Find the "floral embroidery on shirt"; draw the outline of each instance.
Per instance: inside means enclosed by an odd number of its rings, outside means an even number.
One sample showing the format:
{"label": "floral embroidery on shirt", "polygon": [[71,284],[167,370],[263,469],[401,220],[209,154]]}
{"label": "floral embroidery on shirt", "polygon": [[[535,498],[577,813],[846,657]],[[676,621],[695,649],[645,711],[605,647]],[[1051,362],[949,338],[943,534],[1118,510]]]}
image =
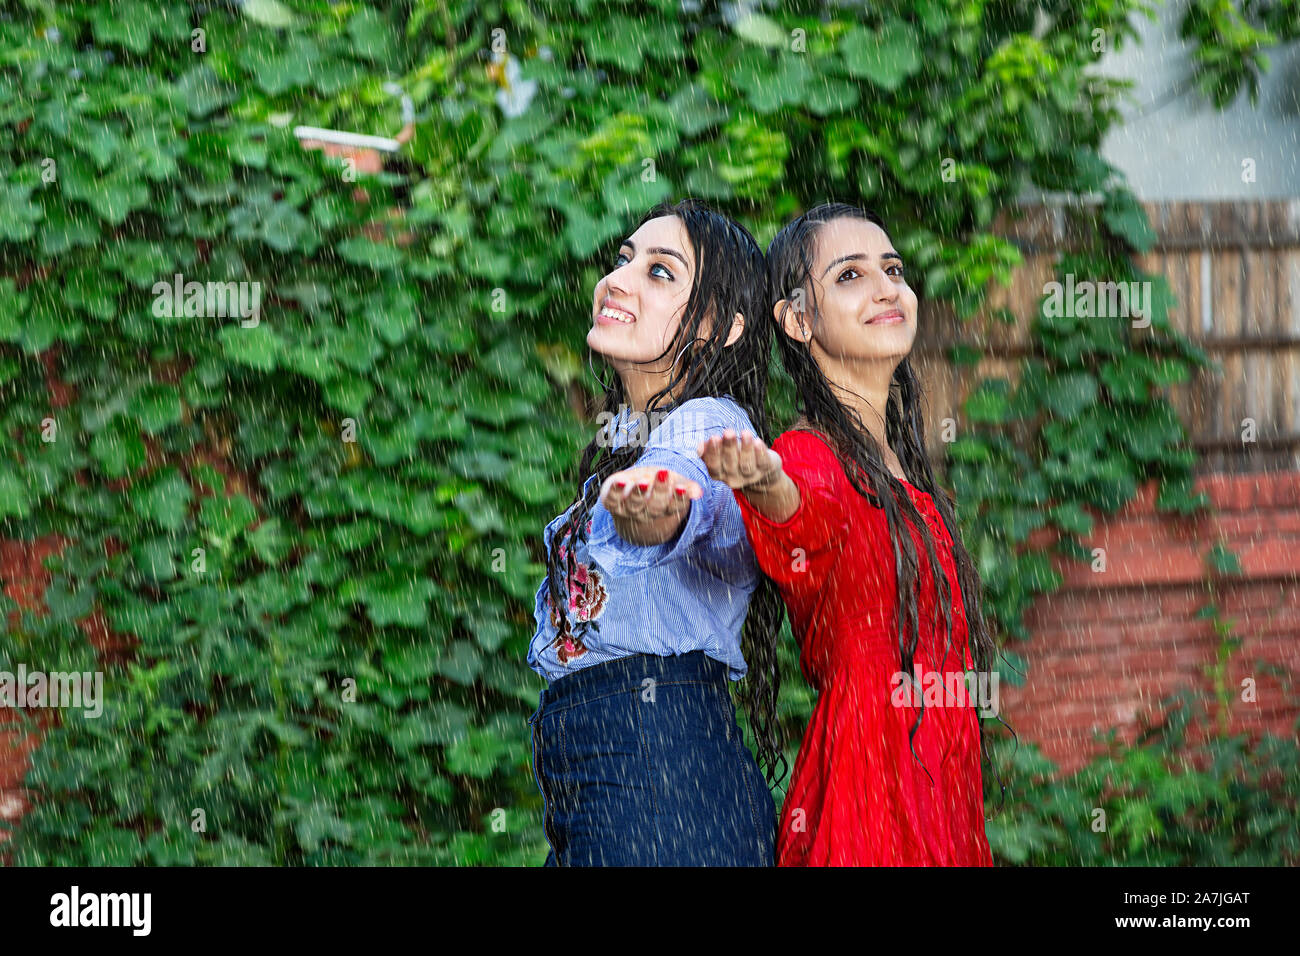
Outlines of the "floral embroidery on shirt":
{"label": "floral embroidery on shirt", "polygon": [[[589,627],[600,628],[594,622],[604,610],[608,595],[597,569],[586,564],[578,563],[573,576],[568,579],[568,617],[563,621],[558,609],[554,607],[548,591],[545,601],[550,609],[550,621],[557,634],[551,645],[556,651],[558,662],[567,666],[569,662],[588,653],[589,649],[583,641],[583,636]],[[559,558],[564,561],[568,549],[562,544],[559,549]],[[579,634],[574,633],[571,626],[576,618]],[[585,530],[590,533],[592,523],[588,520]]]}

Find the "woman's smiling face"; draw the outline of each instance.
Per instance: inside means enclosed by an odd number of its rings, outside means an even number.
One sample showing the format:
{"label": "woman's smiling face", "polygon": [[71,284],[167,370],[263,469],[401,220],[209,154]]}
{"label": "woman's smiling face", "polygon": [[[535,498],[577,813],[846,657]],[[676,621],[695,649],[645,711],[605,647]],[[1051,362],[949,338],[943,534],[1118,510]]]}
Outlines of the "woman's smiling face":
{"label": "woman's smiling face", "polygon": [[[621,244],[611,271],[597,283],[593,296],[593,325],[587,336],[588,347],[603,355],[615,365],[647,365],[666,352],[676,336],[691,293],[695,271],[694,251],[683,221],[674,215],[647,220]],[[670,353],[654,366],[668,368],[674,359]]]}
{"label": "woman's smiling face", "polygon": [[[832,359],[842,361],[898,361],[908,356],[917,330],[917,298],[904,277],[903,262],[885,231],[875,223],[855,218],[838,218],[823,225],[817,234],[812,273],[816,288],[819,322],[813,332],[812,347]],[[801,328],[792,321],[786,324],[799,336]]]}

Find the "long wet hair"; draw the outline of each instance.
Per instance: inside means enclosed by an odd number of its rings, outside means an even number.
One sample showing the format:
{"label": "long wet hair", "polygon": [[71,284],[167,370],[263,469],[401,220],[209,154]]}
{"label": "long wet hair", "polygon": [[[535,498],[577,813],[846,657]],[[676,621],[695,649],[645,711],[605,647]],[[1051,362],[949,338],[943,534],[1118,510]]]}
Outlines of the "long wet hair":
{"label": "long wet hair", "polygon": [[[667,215],[681,219],[695,251],[693,285],[677,334],[656,361],[675,355],[667,385],[648,400],[644,422],[657,420],[654,412],[701,397],[730,395],[747,413],[757,435],[768,440],[765,405],[772,324],[761,319],[766,312],[766,270],[761,248],[745,228],[696,200],[686,199],[674,204],[661,203],[645,214],[638,224]],[[633,466],[641,456],[643,440],[612,448],[613,431],[620,411],[628,402],[620,376],[611,373],[604,383],[603,418],[611,419],[583,450],[579,466],[579,484],[567,519],[556,528],[547,555],[547,577],[551,608],[558,613],[560,634],[569,632],[568,581],[575,579],[575,542],[585,539],[587,522],[607,476]],[[773,582],[760,571],[743,629],[742,650],[748,671],[736,692],[749,717],[758,763],[771,787],[784,776],[786,767],[776,710],[780,679],[776,650],[785,607]],[[734,344],[725,347],[737,311],[746,318],[743,331]],[[572,630],[579,639],[598,623],[580,619]],[[707,317],[715,319],[707,336],[702,329]]]}
{"label": "long wet hair", "polygon": [[[919,641],[918,600],[918,554],[911,534],[901,532],[904,517],[920,533],[947,631],[944,660],[953,641],[953,598],[949,580],[936,559],[934,539],[903,485],[885,463],[879,444],[864,426],[856,411],[839,400],[806,343],[798,342],[782,331],[783,318],[802,301],[802,318],[816,326],[820,319],[812,272],[817,236],[824,224],[843,217],[864,220],[885,228],[881,218],[856,206],[832,202],[814,207],[785,226],[768,246],[769,304],[787,303],[779,316],[774,318],[774,332],[783,366],[794,381],[798,409],[810,424],[824,433],[855,490],[885,512],[896,571],[897,642],[901,672],[912,682],[914,658]],[[885,411],[886,437],[912,485],[930,495],[953,541],[953,555],[966,618],[971,655],[977,672],[989,672],[998,653],[983,612],[979,574],[963,543],[950,496],[936,483],[925,445],[921,385],[910,362],[905,356],[893,374]],[[924,694],[917,694],[921,710],[909,734],[909,745],[915,758],[914,738],[924,716]],[[987,754],[983,721],[979,721],[981,754]]]}

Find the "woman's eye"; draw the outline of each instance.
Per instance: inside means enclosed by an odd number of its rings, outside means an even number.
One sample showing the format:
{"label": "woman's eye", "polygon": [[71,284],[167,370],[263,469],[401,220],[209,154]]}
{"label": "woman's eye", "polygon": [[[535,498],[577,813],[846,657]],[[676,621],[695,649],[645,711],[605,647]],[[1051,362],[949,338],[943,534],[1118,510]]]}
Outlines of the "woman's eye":
{"label": "woman's eye", "polygon": [[620,252],[616,257],[614,264],[616,268],[621,266],[630,260],[628,258],[624,253]]}
{"label": "woman's eye", "polygon": [[856,269],[848,268],[840,274],[837,281],[846,281],[846,277],[852,276],[855,277],[859,274]]}
{"label": "woman's eye", "polygon": [[651,273],[655,275],[655,270],[660,270],[662,277],[672,280],[674,277],[671,271],[661,263],[655,263],[651,269]]}
{"label": "woman's eye", "polygon": [[893,264],[886,270],[888,274],[893,275],[898,277],[902,277],[904,273],[904,267],[900,264]]}

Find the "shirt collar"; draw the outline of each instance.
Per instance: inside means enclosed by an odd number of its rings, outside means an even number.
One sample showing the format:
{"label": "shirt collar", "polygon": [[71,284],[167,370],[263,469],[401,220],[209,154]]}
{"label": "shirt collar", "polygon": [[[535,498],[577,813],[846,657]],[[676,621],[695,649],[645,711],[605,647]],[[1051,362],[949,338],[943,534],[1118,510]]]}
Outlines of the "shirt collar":
{"label": "shirt collar", "polygon": [[[611,448],[616,449],[627,443],[633,430],[639,427],[643,430],[639,434],[642,440],[648,440],[649,432],[644,425],[640,424],[645,417],[644,413],[634,411],[630,405],[624,404],[617,413],[610,426],[610,434]],[[662,421],[662,417],[672,411],[675,405],[670,403],[664,403],[658,408],[659,420]]]}

